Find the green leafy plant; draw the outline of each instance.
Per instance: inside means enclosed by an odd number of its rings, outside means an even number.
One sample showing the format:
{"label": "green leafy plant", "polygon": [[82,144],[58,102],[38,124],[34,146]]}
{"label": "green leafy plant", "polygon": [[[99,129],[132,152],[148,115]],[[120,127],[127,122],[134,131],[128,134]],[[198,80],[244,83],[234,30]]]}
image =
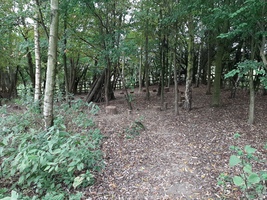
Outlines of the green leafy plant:
{"label": "green leafy plant", "polygon": [[93,119],[87,116],[91,113],[97,113],[93,110],[98,108],[80,101],[73,101],[73,106],[66,111],[66,106],[64,103],[55,109],[55,115],[54,124],[48,131],[43,131],[42,124],[37,122],[40,114],[32,109],[26,109],[17,114],[8,112],[6,107],[1,108],[0,113],[3,113],[4,119],[0,119],[0,155],[2,159],[0,163],[0,171],[1,181],[13,181],[9,190],[3,190],[2,197],[5,197],[12,189],[23,196],[27,195],[30,192],[33,196],[44,199],[59,199],[70,198],[70,194],[64,190],[75,189],[87,186],[93,183],[95,174],[103,168],[102,153],[99,149],[102,136],[99,130],[94,126]]}
{"label": "green leafy plant", "polygon": [[[229,163],[229,167],[236,167],[239,173],[230,175],[227,175],[224,173],[221,174],[218,179],[218,185],[222,186],[225,190],[226,185],[229,184],[233,186],[238,187],[243,193],[244,198],[249,199],[263,199],[267,197],[267,171],[261,170],[263,171],[257,171],[253,170],[253,166],[264,166],[266,162],[266,158],[260,158],[261,155],[257,149],[250,146],[251,145],[247,145],[243,148],[236,146],[230,146],[230,149],[235,153],[230,156]],[[236,134],[234,138],[238,138],[240,134]]]}

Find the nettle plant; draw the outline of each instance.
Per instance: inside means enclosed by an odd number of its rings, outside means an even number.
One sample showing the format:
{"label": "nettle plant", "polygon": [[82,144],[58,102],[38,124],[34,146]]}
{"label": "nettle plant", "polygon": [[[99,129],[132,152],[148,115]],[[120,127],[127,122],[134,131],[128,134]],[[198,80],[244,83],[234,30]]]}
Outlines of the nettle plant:
{"label": "nettle plant", "polygon": [[[257,149],[250,146],[251,145],[247,145],[243,148],[236,146],[230,146],[230,150],[231,150],[235,153],[230,156],[229,162],[229,166],[237,168],[238,173],[228,175],[224,173],[221,174],[218,179],[218,185],[222,186],[225,191],[227,185],[229,185],[237,187],[241,190],[243,194],[243,198],[248,199],[267,199],[267,179],[266,156],[262,155]],[[256,165],[258,169],[259,167],[264,169],[257,171],[254,169]],[[235,140],[241,136],[239,134],[235,134]],[[267,149],[267,143],[264,148]]]}
{"label": "nettle plant", "polygon": [[38,120],[38,114],[31,109],[26,109],[17,114],[8,112],[6,107],[0,108],[0,113],[3,117],[0,121],[0,173],[1,185],[6,185],[5,182],[9,184],[7,190],[3,190],[5,194],[12,190],[24,195],[30,195],[35,198],[45,198],[48,194],[50,200],[54,196],[63,196],[58,199],[70,198],[69,190],[87,186],[93,183],[94,179],[94,174],[100,171],[103,167],[102,153],[100,150],[100,144],[102,137],[99,130],[94,125],[92,118],[89,117],[90,113],[95,114],[98,108],[92,104],[87,104],[79,100],[73,101],[71,107],[65,103],[61,103],[55,110],[55,115],[54,124],[49,130],[44,131],[40,123],[36,123]]}

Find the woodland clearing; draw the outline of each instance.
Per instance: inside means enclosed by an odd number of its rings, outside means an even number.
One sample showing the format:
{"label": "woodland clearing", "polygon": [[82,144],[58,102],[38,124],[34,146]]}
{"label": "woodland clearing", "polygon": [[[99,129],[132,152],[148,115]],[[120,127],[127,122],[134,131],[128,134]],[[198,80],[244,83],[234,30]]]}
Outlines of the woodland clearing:
{"label": "woodland clearing", "polygon": [[[109,104],[117,107],[118,113],[114,115],[105,113],[105,103],[98,104],[100,111],[94,120],[104,136],[102,147],[106,166],[102,173],[96,177],[96,184],[85,189],[84,193],[87,199],[214,199],[240,199],[241,195],[240,191],[234,187],[229,187],[224,193],[217,183],[217,179],[221,173],[235,173],[235,169],[229,167],[229,158],[232,153],[229,149],[230,144],[242,147],[249,145],[258,149],[265,156],[267,152],[263,147],[267,140],[266,125],[267,96],[257,95],[256,100],[256,123],[252,125],[247,125],[247,117],[249,98],[248,91],[238,89],[236,98],[230,99],[230,90],[223,90],[221,94],[221,107],[216,108],[210,107],[211,96],[205,94],[205,86],[193,89],[193,105],[192,110],[188,112],[180,108],[178,117],[174,115],[174,97],[173,88],[164,96],[168,105],[167,110],[159,111],[154,108],[160,105],[160,97],[151,91],[150,101],[144,100],[145,92],[139,93],[137,89],[133,92],[133,111],[129,114],[127,108],[127,103],[121,91],[116,91],[116,99]],[[145,129],[137,130],[136,122],[141,122]],[[233,137],[236,132],[242,136],[237,140]],[[180,86],[181,92],[184,87]]]}

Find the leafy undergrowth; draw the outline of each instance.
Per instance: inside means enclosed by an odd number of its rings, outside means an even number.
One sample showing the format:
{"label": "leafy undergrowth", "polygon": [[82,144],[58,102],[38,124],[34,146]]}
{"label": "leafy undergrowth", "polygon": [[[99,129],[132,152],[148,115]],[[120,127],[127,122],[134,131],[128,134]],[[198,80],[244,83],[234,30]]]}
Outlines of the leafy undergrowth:
{"label": "leafy undergrowth", "polygon": [[17,105],[7,105],[0,107],[0,154],[1,158],[0,179],[0,198],[7,199],[80,199],[82,195],[78,190],[94,183],[94,174],[102,170],[103,166],[102,152],[100,150],[100,144],[102,137],[100,130],[96,128],[92,118],[97,113],[98,109],[94,104],[87,104],[80,100],[73,100],[70,104],[60,100],[60,104],[55,105],[54,124],[50,129],[45,131],[43,126],[42,115],[37,105],[29,102],[25,103],[17,102]]}

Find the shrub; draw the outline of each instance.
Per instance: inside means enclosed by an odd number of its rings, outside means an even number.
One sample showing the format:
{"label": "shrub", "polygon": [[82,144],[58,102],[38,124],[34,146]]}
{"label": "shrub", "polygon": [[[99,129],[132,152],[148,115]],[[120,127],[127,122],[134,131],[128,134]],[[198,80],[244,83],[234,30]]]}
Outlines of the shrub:
{"label": "shrub", "polygon": [[[96,107],[91,104],[86,104],[80,101],[72,101],[73,107],[66,109],[67,107],[65,103],[55,108],[55,117],[54,124],[48,131],[43,131],[40,121],[41,117],[39,112],[35,112],[34,109],[25,110],[17,114],[9,114],[6,107],[1,108],[0,113],[5,117],[0,120],[0,148],[1,164],[0,175],[2,184],[11,180],[11,187],[8,191],[13,190],[21,194],[31,194],[31,196],[53,199],[52,196],[57,196],[57,199],[63,199],[69,195],[66,191],[77,188],[87,186],[93,183],[95,172],[100,171],[103,167],[102,154],[99,148],[102,137],[99,130],[95,128],[92,118],[88,118],[89,112],[95,112]],[[26,106],[32,108],[30,104]]]}

